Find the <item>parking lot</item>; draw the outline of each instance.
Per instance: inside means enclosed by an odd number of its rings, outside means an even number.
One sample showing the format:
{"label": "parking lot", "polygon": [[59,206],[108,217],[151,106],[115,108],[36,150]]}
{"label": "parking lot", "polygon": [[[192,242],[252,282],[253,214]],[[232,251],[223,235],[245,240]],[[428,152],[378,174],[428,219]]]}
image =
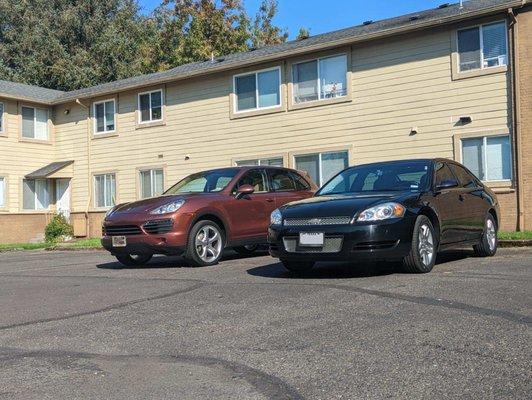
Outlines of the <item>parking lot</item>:
{"label": "parking lot", "polygon": [[244,258],[229,254],[218,267],[189,269],[180,258],[157,258],[144,268],[123,268],[106,252],[17,252],[0,254],[0,398],[13,399],[331,399],[416,399],[427,398],[530,399],[532,375],[531,370],[532,249],[503,249],[492,259],[473,258],[470,251],[443,254],[433,272],[422,276],[396,273],[386,265],[321,265],[305,277],[292,277],[270,256]]}

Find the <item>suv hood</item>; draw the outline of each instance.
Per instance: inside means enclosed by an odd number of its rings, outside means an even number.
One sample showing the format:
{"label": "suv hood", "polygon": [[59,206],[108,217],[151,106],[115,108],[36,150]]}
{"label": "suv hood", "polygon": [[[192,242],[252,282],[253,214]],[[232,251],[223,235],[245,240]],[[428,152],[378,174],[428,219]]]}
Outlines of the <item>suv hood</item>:
{"label": "suv hood", "polygon": [[412,200],[418,197],[420,193],[407,191],[409,192],[386,192],[364,193],[354,193],[334,195],[328,195],[318,196],[303,200],[290,203],[281,208],[283,218],[305,218],[322,217],[345,216],[353,217],[357,213],[375,205],[391,201],[398,202],[408,207]]}
{"label": "suv hood", "polygon": [[157,197],[149,198],[141,200],[128,203],[119,204],[113,211],[112,215],[123,214],[128,214],[143,213],[151,211],[158,207],[176,200],[180,199],[184,199],[185,201],[202,196],[211,196],[215,193],[187,193],[189,194],[169,195],[162,195]]}

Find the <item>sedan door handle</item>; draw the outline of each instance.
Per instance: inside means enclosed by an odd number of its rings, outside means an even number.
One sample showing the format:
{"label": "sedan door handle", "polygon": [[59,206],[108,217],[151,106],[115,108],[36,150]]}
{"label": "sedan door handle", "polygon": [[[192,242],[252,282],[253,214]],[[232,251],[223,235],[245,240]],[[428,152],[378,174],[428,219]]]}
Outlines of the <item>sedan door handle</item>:
{"label": "sedan door handle", "polygon": [[464,201],[464,197],[461,193],[459,196],[459,200],[462,201]]}

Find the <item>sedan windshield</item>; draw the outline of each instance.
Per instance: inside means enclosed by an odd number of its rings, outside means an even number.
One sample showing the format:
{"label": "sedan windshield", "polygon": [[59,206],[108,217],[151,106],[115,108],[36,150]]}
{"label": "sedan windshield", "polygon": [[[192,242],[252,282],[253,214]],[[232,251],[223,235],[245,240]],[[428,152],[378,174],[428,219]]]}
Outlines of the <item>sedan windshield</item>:
{"label": "sedan windshield", "polygon": [[180,181],[164,193],[166,195],[170,195],[188,193],[208,193],[219,192],[226,188],[230,182],[239,171],[236,167],[216,170],[206,171],[190,175]]}
{"label": "sedan windshield", "polygon": [[316,195],[344,194],[344,193],[367,192],[402,191],[421,191],[426,189],[429,175],[429,162],[420,160],[421,161],[411,161],[387,163],[363,165],[346,169],[333,178],[320,189]]}

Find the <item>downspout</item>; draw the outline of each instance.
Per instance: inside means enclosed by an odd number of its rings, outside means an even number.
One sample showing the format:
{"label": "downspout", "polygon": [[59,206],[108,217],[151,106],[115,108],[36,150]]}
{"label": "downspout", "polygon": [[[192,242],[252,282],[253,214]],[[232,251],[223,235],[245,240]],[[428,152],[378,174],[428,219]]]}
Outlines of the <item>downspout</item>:
{"label": "downspout", "polygon": [[75,102],[87,111],[86,137],[87,143],[87,173],[88,191],[88,195],[85,210],[84,212],[86,221],[86,237],[90,237],[90,226],[89,213],[90,203],[92,196],[91,173],[91,168],[90,170],[91,162],[91,143],[90,120],[90,111],[89,106],[85,105],[78,99],[76,99]]}
{"label": "downspout", "polygon": [[520,87],[519,82],[520,82],[519,59],[518,26],[517,19],[512,8],[507,10],[512,22],[510,24],[512,39],[512,66],[511,81],[513,109],[513,127],[515,152],[514,150],[516,161],[515,165],[517,188],[517,213],[518,217],[517,226],[517,230],[520,231],[524,229],[524,208],[525,210],[523,191],[522,162],[521,118]]}

